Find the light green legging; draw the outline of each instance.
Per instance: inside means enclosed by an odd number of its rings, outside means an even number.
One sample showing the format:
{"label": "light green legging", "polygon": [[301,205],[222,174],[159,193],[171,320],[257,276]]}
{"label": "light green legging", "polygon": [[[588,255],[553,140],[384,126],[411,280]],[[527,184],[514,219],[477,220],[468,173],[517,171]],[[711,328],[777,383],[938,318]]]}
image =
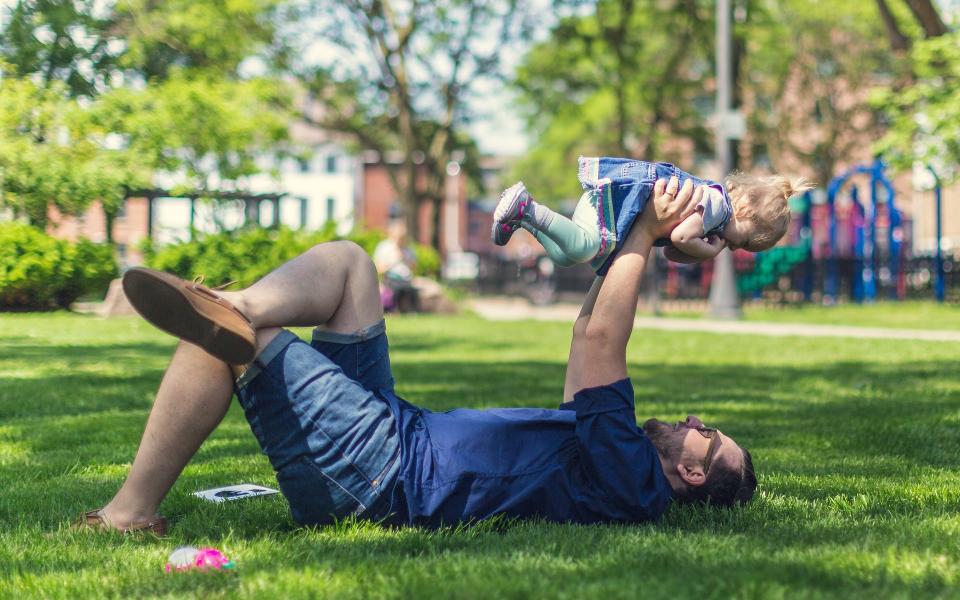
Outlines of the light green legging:
{"label": "light green legging", "polygon": [[[588,191],[581,196],[571,220],[551,210],[552,218],[547,226],[543,227],[524,221],[522,226],[533,234],[542,245],[551,259],[556,265],[565,267],[580,263],[588,262],[595,257],[600,247],[600,238],[597,212],[594,192]],[[541,205],[542,209],[549,210]]]}

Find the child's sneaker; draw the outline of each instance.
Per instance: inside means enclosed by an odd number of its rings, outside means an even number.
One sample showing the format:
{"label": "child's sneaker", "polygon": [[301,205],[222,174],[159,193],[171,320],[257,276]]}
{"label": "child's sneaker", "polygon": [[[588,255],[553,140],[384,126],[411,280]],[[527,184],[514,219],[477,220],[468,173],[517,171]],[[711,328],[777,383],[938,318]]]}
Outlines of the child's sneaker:
{"label": "child's sneaker", "polygon": [[494,214],[494,220],[492,230],[492,241],[499,246],[506,245],[514,233],[521,225],[522,220],[530,207],[532,200],[522,181],[517,183],[503,192]]}

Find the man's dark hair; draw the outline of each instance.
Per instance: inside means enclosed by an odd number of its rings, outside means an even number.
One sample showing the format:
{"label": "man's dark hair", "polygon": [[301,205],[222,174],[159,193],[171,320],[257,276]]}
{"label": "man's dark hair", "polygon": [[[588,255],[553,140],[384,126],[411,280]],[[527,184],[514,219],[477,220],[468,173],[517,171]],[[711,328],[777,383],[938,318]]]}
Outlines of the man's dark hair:
{"label": "man's dark hair", "polygon": [[695,503],[729,507],[738,503],[743,504],[749,503],[753,497],[757,486],[751,455],[746,449],[742,448],[742,464],[740,469],[734,469],[723,463],[719,463],[710,470],[709,476],[702,486],[686,486],[685,490],[676,492],[675,497],[681,504]]}

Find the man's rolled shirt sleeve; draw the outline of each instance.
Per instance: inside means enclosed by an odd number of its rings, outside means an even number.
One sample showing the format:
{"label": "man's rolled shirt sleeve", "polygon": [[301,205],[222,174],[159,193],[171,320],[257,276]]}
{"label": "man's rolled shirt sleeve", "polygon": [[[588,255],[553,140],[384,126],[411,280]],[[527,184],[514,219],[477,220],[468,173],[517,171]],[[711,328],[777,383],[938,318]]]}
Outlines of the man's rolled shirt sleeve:
{"label": "man's rolled shirt sleeve", "polygon": [[584,389],[576,393],[573,400],[560,406],[561,410],[573,410],[576,414],[576,436],[585,478],[607,502],[612,513],[610,517],[619,520],[647,520],[657,518],[664,512],[671,496],[669,484],[666,480],[655,448],[650,440],[637,426],[634,408],[634,396],[632,384],[628,378],[607,385]]}

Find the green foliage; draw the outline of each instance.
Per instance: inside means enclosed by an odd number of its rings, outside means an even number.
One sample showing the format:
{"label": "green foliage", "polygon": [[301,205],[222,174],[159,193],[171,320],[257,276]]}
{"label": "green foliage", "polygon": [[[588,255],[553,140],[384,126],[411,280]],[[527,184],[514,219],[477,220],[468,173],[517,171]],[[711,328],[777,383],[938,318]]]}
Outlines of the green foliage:
{"label": "green foliage", "polygon": [[0,201],[37,226],[45,227],[50,206],[70,215],[80,213],[95,200],[101,201],[109,229],[128,190],[150,188],[157,170],[181,174],[176,191],[193,193],[235,188],[238,179],[260,171],[253,159],[263,154],[284,155],[291,102],[285,85],[276,79],[242,75],[240,63],[255,56],[268,68],[283,63],[286,46],[276,27],[287,3],[277,0],[211,0],[156,2],[141,0],[105,3],[58,0],[19,0],[0,23],[0,59],[6,59],[0,74]]}
{"label": "green foliage", "polygon": [[68,307],[71,303],[85,294],[106,292],[111,281],[119,276],[119,271],[114,247],[109,244],[98,244],[86,239],[82,239],[69,246],[68,254],[71,258],[72,266],[72,272],[65,285],[59,292],[57,296],[57,306]]}
{"label": "green foliage", "polygon": [[29,79],[13,77],[8,68],[0,64],[0,205],[12,208],[15,215],[27,218],[31,224],[44,228],[48,219],[48,208],[53,207],[66,214],[76,214],[83,211],[95,200],[100,200],[108,217],[117,213],[128,188],[145,187],[149,181],[150,171],[139,158],[125,151],[107,147],[104,142],[104,132],[91,127],[88,107],[70,99],[64,86],[55,82],[44,88]]}
{"label": "green foliage", "polygon": [[[156,250],[149,243],[144,246],[147,265],[189,279],[203,275],[208,285],[216,285],[235,280],[242,286],[249,286],[280,265],[304,252],[316,244],[341,238],[336,235],[334,227],[329,226],[317,231],[309,233],[283,228],[276,230],[252,228],[201,236],[192,241],[169,245]],[[352,239],[369,252],[382,238],[375,232],[367,232]]]}
{"label": "green foliage", "polygon": [[111,45],[111,18],[95,6],[100,2],[67,0],[18,0],[1,20],[6,25],[0,32],[0,58],[13,66],[15,75],[21,77],[37,74],[45,88],[55,81],[64,84],[72,97],[93,97],[106,85],[112,71],[116,69],[119,50],[116,44]]}
{"label": "green foliage", "polygon": [[887,154],[898,166],[908,167],[915,161],[953,168],[960,163],[960,31],[915,42],[909,57],[915,80],[911,85],[903,87],[891,86],[875,91],[873,102],[886,111],[890,121],[889,131],[878,145],[878,150]]}
{"label": "green foliage", "polygon": [[415,274],[421,276],[437,278],[439,277],[442,264],[441,258],[439,252],[431,246],[417,243],[414,246],[414,252],[416,259],[416,264],[414,270]]}
{"label": "green foliage", "polygon": [[186,71],[224,78],[237,78],[243,60],[256,56],[270,66],[282,66],[288,59],[288,45],[278,30],[278,23],[298,18],[290,3],[283,0],[186,0],[101,2],[89,0],[17,0],[14,6],[4,9],[3,27],[0,31],[0,59],[13,65],[18,76],[37,75],[44,86],[56,81],[65,84],[72,96],[95,97],[110,87],[116,74],[141,81],[158,81]]}
{"label": "green foliage", "polygon": [[123,136],[129,153],[158,169],[170,172],[183,172],[182,191],[190,192],[210,190],[259,171],[255,161],[257,156],[272,150],[279,151],[287,139],[290,98],[282,82],[268,79],[238,81],[180,76],[141,89],[123,88],[113,90],[101,96],[91,108],[90,119],[94,127]]}
{"label": "green foliage", "polygon": [[122,65],[139,73],[147,80],[164,80],[179,72],[203,73],[218,78],[235,78],[243,60],[255,55],[271,63],[283,63],[287,48],[277,30],[283,6],[293,4],[282,0],[165,0],[161,2],[150,0],[127,0],[115,4],[114,11],[115,29],[126,42],[126,52],[119,58]]}
{"label": "green foliage", "polygon": [[514,79],[529,119],[530,128],[539,138],[527,156],[516,164],[515,178],[523,179],[538,196],[550,202],[578,196],[576,181],[577,155],[604,154],[668,160],[677,147],[664,144],[669,139],[690,141],[696,150],[706,150],[712,138],[703,125],[713,99],[704,92],[711,70],[709,63],[712,44],[712,6],[697,2],[655,3],[626,0],[600,0],[591,4],[591,11],[580,10],[558,20],[547,39],[534,46],[518,68]]}
{"label": "green foliage", "polygon": [[111,246],[82,240],[75,244],[54,238],[31,226],[19,223],[2,223],[0,227],[0,309],[45,309],[57,306],[65,308],[83,294],[103,291],[118,272],[114,251]]}
{"label": "green foliage", "polygon": [[[598,0],[591,2],[561,2],[578,8],[558,20],[547,38],[533,47],[521,62],[515,77],[536,143],[516,165],[512,179],[523,179],[538,197],[551,201],[576,198],[576,159],[578,155],[608,154],[677,162],[686,168],[714,153],[714,138],[709,122],[714,109],[714,2],[645,2],[629,0]],[[759,0],[734,3],[734,52],[740,59],[736,94],[747,111],[748,138],[756,150],[748,154],[756,163],[738,165],[747,170],[757,167],[812,175],[817,181],[828,181],[838,166],[862,152],[882,131],[876,110],[867,101],[864,90],[901,72],[903,67],[892,55],[874,2],[831,2],[827,0]],[[899,15],[908,9],[897,1],[893,11]]]}
{"label": "green foliage", "polygon": [[745,47],[740,85],[744,95],[750,97],[755,108],[746,116],[754,144],[762,144],[773,169],[810,174],[821,184],[828,182],[840,165],[870,158],[863,152],[883,131],[876,109],[868,101],[866,90],[902,72],[902,66],[891,51],[875,2],[831,2],[827,0],[766,0],[756,4],[748,21],[739,28]]}

